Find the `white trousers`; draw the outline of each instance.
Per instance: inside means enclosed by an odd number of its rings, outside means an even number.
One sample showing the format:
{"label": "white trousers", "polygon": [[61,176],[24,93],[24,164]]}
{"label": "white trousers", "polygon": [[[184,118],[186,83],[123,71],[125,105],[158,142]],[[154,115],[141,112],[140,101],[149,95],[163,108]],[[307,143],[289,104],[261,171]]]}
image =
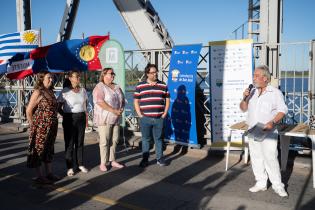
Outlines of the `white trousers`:
{"label": "white trousers", "polygon": [[262,186],[263,187],[267,185],[268,176],[274,190],[275,189],[285,187],[281,180],[281,176],[279,164],[278,159],[278,152],[277,148],[278,134],[276,133],[271,133],[261,142],[253,141],[255,140],[249,137],[249,147],[251,159],[251,163],[254,175],[258,186]]}

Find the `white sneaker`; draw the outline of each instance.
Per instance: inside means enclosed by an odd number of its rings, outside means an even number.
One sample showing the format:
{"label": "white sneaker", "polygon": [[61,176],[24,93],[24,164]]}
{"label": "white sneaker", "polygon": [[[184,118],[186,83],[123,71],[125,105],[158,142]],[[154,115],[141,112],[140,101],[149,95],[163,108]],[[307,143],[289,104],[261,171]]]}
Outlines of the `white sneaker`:
{"label": "white sneaker", "polygon": [[284,188],[278,188],[274,189],[275,192],[276,193],[281,197],[287,197],[288,195]]}
{"label": "white sneaker", "polygon": [[268,189],[266,188],[268,187],[264,186],[255,185],[249,189],[249,191],[254,193],[257,192],[261,191],[265,191]]}
{"label": "white sneaker", "polygon": [[78,168],[79,168],[81,172],[86,173],[88,173],[88,169],[83,166],[79,166]]}
{"label": "white sneaker", "polygon": [[71,168],[67,170],[67,176],[70,176],[68,177],[74,176],[74,172],[72,168]]}

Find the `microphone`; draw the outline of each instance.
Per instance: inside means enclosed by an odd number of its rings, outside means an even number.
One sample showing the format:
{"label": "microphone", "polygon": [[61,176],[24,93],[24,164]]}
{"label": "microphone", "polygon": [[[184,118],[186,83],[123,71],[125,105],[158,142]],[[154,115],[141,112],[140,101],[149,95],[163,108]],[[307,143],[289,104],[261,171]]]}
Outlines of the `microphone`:
{"label": "microphone", "polygon": [[249,94],[249,95],[244,97],[243,100],[244,101],[248,100],[247,99],[250,95],[250,93],[254,86],[255,85],[251,84],[248,86]]}

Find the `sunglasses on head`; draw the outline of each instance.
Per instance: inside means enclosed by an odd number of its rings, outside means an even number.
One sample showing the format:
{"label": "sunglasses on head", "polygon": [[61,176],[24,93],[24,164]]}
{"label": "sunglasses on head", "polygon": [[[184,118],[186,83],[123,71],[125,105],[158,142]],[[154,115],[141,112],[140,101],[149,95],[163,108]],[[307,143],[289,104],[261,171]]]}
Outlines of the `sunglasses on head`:
{"label": "sunglasses on head", "polygon": [[113,76],[117,75],[113,72],[109,73],[105,73],[107,74],[109,74]]}

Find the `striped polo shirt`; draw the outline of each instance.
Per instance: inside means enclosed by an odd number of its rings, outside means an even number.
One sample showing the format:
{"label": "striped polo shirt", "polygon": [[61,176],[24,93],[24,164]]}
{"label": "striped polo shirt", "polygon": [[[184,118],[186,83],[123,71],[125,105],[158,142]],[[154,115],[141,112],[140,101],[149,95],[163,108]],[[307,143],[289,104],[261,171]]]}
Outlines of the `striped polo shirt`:
{"label": "striped polo shirt", "polygon": [[158,118],[162,116],[165,108],[165,99],[170,97],[167,86],[164,82],[158,80],[155,84],[150,84],[146,81],[140,82],[136,87],[135,94],[134,92],[134,97],[135,99],[139,99],[140,110],[141,112],[144,116]]}

